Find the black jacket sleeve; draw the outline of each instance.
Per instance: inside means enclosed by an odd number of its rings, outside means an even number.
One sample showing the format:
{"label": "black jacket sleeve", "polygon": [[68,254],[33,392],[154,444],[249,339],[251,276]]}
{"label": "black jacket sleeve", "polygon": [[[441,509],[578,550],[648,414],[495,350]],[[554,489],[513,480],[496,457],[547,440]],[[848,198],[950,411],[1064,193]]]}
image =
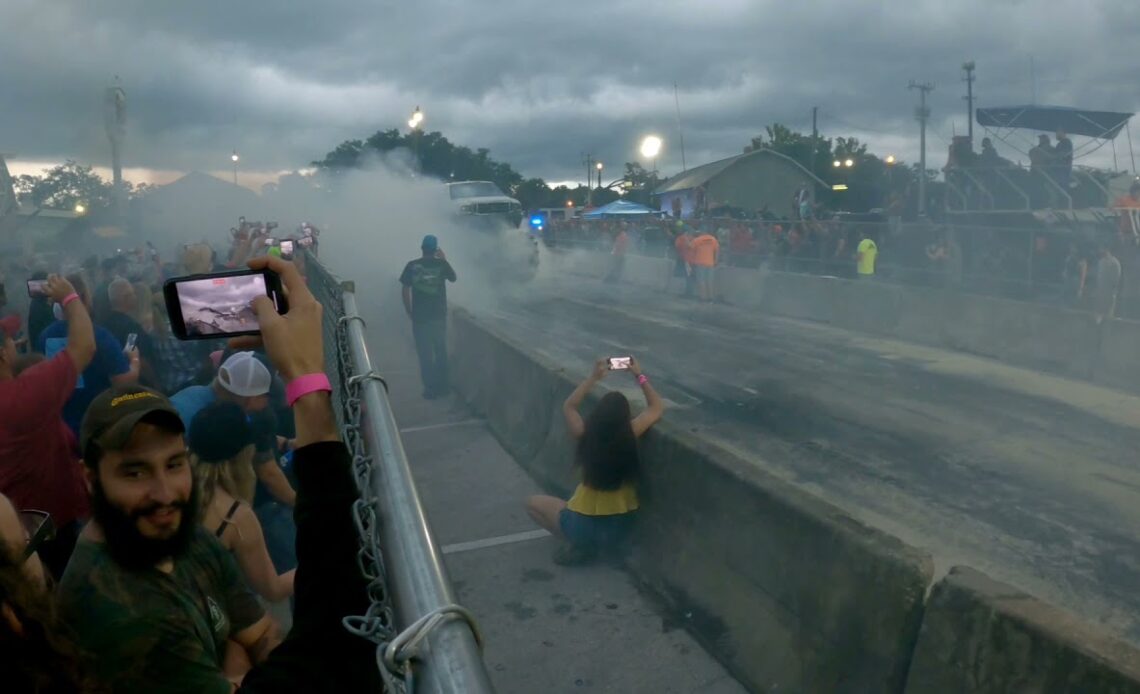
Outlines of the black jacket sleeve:
{"label": "black jacket sleeve", "polygon": [[345,445],[339,442],[320,442],[297,449],[294,455],[294,465],[297,482],[297,499],[294,514],[297,530],[296,544],[298,565],[295,581],[295,610],[292,631],[266,660],[248,673],[240,690],[244,694],[268,694],[326,692],[381,692],[383,687],[377,668],[374,644],[347,631],[341,621],[347,615],[364,614],[369,604],[365,580],[360,574],[356,558],[359,542],[350,510],[358,495],[351,471],[351,457]]}

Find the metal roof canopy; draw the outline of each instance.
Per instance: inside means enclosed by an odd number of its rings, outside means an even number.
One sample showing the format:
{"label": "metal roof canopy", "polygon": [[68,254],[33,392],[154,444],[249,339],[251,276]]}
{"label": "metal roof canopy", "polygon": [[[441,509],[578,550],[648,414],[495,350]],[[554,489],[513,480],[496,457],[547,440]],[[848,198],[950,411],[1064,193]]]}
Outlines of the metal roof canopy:
{"label": "metal roof canopy", "polygon": [[773,156],[791,163],[803,173],[805,177],[821,187],[829,187],[829,185],[818,178],[792,158],[768,148],[762,148],[699,166],[667,179],[653,193],[657,195],[672,192],[687,190],[703,185],[743,159],[755,156]]}
{"label": "metal roof canopy", "polygon": [[1109,140],[1114,139],[1125,126],[1134,114],[1128,113],[1083,110],[1069,107],[1024,105],[1020,106],[982,108],[976,109],[976,121],[984,127],[1027,129],[1052,132],[1062,130],[1069,134]]}

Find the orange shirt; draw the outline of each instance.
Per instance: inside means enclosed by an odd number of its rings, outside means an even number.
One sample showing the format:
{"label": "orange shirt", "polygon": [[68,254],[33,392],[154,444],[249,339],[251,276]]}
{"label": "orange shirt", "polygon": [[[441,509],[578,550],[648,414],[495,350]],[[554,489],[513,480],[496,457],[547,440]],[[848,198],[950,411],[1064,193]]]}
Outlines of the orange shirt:
{"label": "orange shirt", "polygon": [[691,239],[682,234],[678,234],[675,240],[675,248],[679,258],[687,263],[691,261]]}
{"label": "orange shirt", "polygon": [[719,243],[715,236],[707,233],[704,233],[694,239],[690,247],[691,251],[690,262],[693,265],[708,267],[714,266],[719,252]]}
{"label": "orange shirt", "polygon": [[1140,234],[1140,201],[1130,195],[1124,195],[1116,200],[1113,205],[1118,211],[1118,225],[1120,233],[1127,234]]}

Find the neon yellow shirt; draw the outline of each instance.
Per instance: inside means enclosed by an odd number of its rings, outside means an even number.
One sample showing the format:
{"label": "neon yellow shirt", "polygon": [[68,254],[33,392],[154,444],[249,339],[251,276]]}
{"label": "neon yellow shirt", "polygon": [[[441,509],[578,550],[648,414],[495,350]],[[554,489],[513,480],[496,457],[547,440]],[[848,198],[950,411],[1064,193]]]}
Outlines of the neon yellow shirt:
{"label": "neon yellow shirt", "polygon": [[857,248],[858,257],[857,264],[857,272],[861,275],[875,275],[875,265],[877,254],[877,247],[874,241],[868,238],[864,238],[859,244]]}
{"label": "neon yellow shirt", "polygon": [[639,507],[639,503],[636,488],[633,482],[627,482],[616,490],[601,490],[590,488],[583,484],[578,485],[574,494],[567,503],[567,509],[588,516],[601,516],[616,515],[636,511]]}

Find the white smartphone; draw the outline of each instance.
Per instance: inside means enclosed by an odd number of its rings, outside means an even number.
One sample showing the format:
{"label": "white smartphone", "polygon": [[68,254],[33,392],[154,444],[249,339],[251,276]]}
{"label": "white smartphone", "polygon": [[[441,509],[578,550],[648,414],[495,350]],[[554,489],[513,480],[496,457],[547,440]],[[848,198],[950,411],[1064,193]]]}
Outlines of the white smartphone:
{"label": "white smartphone", "polygon": [[610,370],[626,370],[630,368],[632,357],[612,357],[608,359]]}

